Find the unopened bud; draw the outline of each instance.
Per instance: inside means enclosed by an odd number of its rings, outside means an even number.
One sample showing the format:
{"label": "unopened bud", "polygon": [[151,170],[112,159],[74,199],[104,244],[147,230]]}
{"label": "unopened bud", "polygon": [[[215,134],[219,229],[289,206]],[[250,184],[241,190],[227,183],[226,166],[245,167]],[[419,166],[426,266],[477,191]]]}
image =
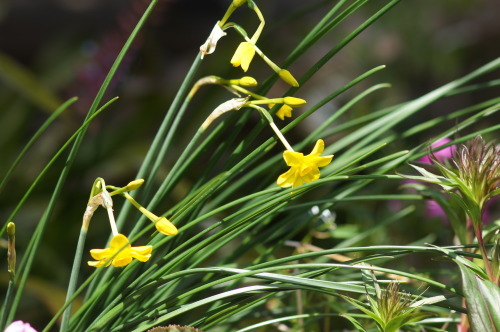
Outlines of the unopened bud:
{"label": "unopened bud", "polygon": [[132,191],[137,189],[141,186],[142,186],[145,181],[144,179],[137,179],[132,181],[127,184],[126,189],[128,191]]}
{"label": "unopened bud", "polygon": [[8,245],[7,249],[8,249],[7,255],[8,267],[8,271],[10,275],[11,280],[13,280],[15,276],[16,260],[15,239],[15,225],[13,222],[9,222],[7,226],[8,241]]}
{"label": "unopened bud", "polygon": [[256,80],[252,77],[248,76],[243,76],[239,81],[239,85],[244,86],[252,87],[257,85],[258,84]]}
{"label": "unopened bud", "polygon": [[297,81],[289,71],[285,69],[281,69],[277,72],[281,79],[282,79],[287,83],[293,87],[299,87],[299,83]]}
{"label": "unopened bud", "polygon": [[303,106],[307,103],[306,102],[304,99],[292,97],[284,97],[283,100],[286,105],[293,107],[298,107]]}
{"label": "unopened bud", "polygon": [[241,6],[247,2],[247,0],[233,0],[232,5],[237,8],[237,7]]}
{"label": "unopened bud", "polygon": [[175,225],[166,218],[165,217],[161,217],[156,223],[155,221],[155,226],[159,232],[165,235],[174,235],[178,234],[178,230]]}

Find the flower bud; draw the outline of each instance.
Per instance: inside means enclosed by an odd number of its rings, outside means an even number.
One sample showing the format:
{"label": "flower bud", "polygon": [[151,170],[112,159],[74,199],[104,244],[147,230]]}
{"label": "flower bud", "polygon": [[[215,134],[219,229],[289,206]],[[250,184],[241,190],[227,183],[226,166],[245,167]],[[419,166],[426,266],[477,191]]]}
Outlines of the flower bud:
{"label": "flower bud", "polygon": [[256,80],[252,77],[248,76],[243,76],[239,81],[239,85],[244,86],[252,87],[257,85],[258,84]]}
{"label": "flower bud", "polygon": [[247,0],[233,0],[232,5],[233,6],[237,8],[237,7],[241,6],[247,2]]}
{"label": "flower bud", "polygon": [[10,275],[11,280],[13,280],[15,276],[16,260],[15,239],[15,225],[13,222],[9,222],[7,226],[8,244],[7,260],[8,262],[8,271]]}
{"label": "flower bud", "polygon": [[159,232],[165,235],[174,235],[178,234],[178,230],[173,223],[168,220],[168,219],[164,217],[160,217],[155,223],[155,226]]}
{"label": "flower bud", "polygon": [[141,186],[142,186],[145,181],[144,179],[137,179],[128,183],[126,187],[125,187],[127,191],[132,191],[137,189]]}
{"label": "flower bud", "polygon": [[299,83],[297,81],[289,71],[285,69],[280,69],[278,72],[278,76],[279,74],[280,78],[293,87],[299,87]]}
{"label": "flower bud", "polygon": [[283,99],[285,104],[292,107],[297,107],[304,106],[306,103],[307,102],[303,99],[292,97],[284,97]]}

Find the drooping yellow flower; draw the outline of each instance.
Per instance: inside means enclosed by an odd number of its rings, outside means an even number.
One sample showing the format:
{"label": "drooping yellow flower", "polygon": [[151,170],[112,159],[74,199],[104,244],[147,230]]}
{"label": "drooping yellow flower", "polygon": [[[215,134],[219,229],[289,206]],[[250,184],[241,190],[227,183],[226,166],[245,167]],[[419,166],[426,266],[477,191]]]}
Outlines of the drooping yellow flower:
{"label": "drooping yellow flower", "polygon": [[316,143],[312,151],[309,155],[304,156],[303,153],[288,150],[283,153],[283,157],[287,165],[291,167],[290,170],[279,176],[277,183],[280,187],[285,188],[291,187],[294,188],[299,186],[305,183],[309,183],[319,179],[320,175],[319,167],[327,166],[331,161],[334,155],[319,156],[324,150],[324,140],[319,139]]}
{"label": "drooping yellow flower", "polygon": [[[127,265],[132,262],[133,258],[143,262],[147,261],[151,257],[152,247],[151,245],[132,247],[129,242],[127,237],[122,234],[117,234],[112,239],[110,243],[110,248],[102,249],[90,249],[91,256],[97,261],[88,261],[88,266],[99,267],[112,265],[116,267],[122,267]],[[112,260],[109,259],[114,256]]]}
{"label": "drooping yellow flower", "polygon": [[248,69],[250,64],[255,54],[255,45],[250,42],[241,42],[235,52],[230,62],[234,67],[242,66],[241,67],[245,73]]}
{"label": "drooping yellow flower", "polygon": [[286,116],[287,117],[291,117],[293,108],[290,106],[285,104],[283,105],[282,105],[280,109],[276,112],[276,116],[282,120],[284,120]]}
{"label": "drooping yellow flower", "polygon": [[[292,115],[293,108],[296,107],[304,106],[307,102],[303,99],[294,97],[284,97],[283,100],[284,104],[281,107],[276,113],[276,116],[282,120],[284,120],[286,116],[287,117],[291,117]],[[271,104],[270,107],[274,107],[274,104]]]}

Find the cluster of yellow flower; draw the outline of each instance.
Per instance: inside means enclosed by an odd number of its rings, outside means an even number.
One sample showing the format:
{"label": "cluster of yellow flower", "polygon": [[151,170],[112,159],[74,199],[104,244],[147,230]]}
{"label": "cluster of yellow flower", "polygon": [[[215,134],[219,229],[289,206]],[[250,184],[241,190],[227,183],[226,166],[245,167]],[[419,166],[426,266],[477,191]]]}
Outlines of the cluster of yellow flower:
{"label": "cluster of yellow flower", "polygon": [[[128,192],[137,189],[144,183],[143,179],[135,180],[123,187],[106,186],[103,178],[98,178],[94,183],[89,201],[83,219],[83,229],[88,229],[91,217],[96,209],[100,206],[104,207],[107,211],[113,237],[110,242],[110,247],[105,249],[94,249],[90,250],[90,254],[97,261],[88,261],[88,266],[99,267],[112,265],[116,267],[122,267],[128,265],[134,258],[142,262],[148,261],[151,256],[152,250],[152,245],[132,247],[127,237],[118,232],[114,216],[112,196],[119,195],[125,198],[142,213],[155,224],[156,229],[161,233],[167,235],[176,235],[178,231],[174,224],[170,222],[167,218],[157,216],[139,204]],[[108,193],[108,189],[113,191]]]}
{"label": "cluster of yellow flower", "polygon": [[[289,96],[282,98],[268,98],[249,91],[245,87],[257,85],[257,81],[252,77],[246,76],[238,80],[225,80],[216,76],[209,76],[198,81],[192,91],[196,91],[202,84],[220,84],[239,97],[225,102],[217,107],[202,125],[201,129],[206,129],[214,119],[226,112],[240,109],[244,107],[250,107],[258,110],[264,117],[286,148],[283,157],[290,170],[279,176],[277,183],[281,188],[296,187],[317,180],[320,176],[319,168],[328,165],[331,161],[334,155],[320,156],[324,150],[324,141],[319,139],[311,153],[305,156],[299,152],[295,152],[275,124],[268,111],[258,105],[267,104],[271,109],[276,104],[283,104],[276,113],[277,117],[283,120],[287,117],[291,117],[293,108],[302,106],[306,104],[306,100]],[[202,58],[206,55],[214,52],[219,39],[227,34],[223,31],[229,28],[234,28],[242,35],[245,41],[240,43],[229,63],[236,67],[240,66],[245,73],[249,68],[251,62],[256,52],[285,82],[294,87],[298,87],[299,83],[288,70],[281,68],[271,61],[256,45],[265,24],[264,17],[253,0],[233,0],[230,6],[221,20],[217,22],[205,43],[200,48]],[[261,24],[250,39],[243,28],[232,22],[226,23],[234,10],[244,4],[245,4],[257,14]]]}
{"label": "cluster of yellow flower", "polygon": [[[277,127],[268,111],[259,105],[266,105],[271,109],[276,105],[281,105],[275,115],[282,120],[292,116],[293,109],[307,104],[304,99],[288,96],[281,98],[268,98],[250,91],[246,87],[256,86],[257,82],[254,78],[247,76],[237,79],[228,80],[215,76],[209,76],[198,80],[189,94],[188,98],[192,97],[201,86],[207,84],[216,84],[224,86],[238,97],[222,103],[214,110],[199,129],[204,130],[218,117],[225,112],[238,110],[244,107],[256,109],[266,120],[286,149],[282,156],[290,169],[278,177],[277,183],[281,188],[297,187],[303,184],[315,181],[320,177],[319,168],[327,165],[331,162],[333,155],[320,156],[324,150],[324,142],[320,138],[316,143],[312,151],[308,156],[294,150]],[[113,265],[119,267],[129,264],[134,259],[144,262],[151,258],[152,245],[132,247],[127,237],[119,233],[114,219],[111,196],[120,195],[126,199],[154,223],[158,231],[166,235],[177,235],[177,229],[166,217],[158,217],[143,207],[130,196],[128,192],[137,189],[145,180],[136,180],[121,188],[110,186],[106,186],[103,179],[99,178],[94,184],[93,190],[84,217],[84,228],[86,228],[94,212],[100,205],[107,209],[113,236],[108,249],[93,249],[89,252],[96,261],[89,261],[88,265],[98,267]],[[256,45],[265,24],[263,15],[252,0],[233,0],[222,20],[217,22],[205,43],[200,47],[201,58],[214,52],[219,39],[226,35],[225,29],[233,28],[241,34],[246,41],[240,43],[229,63],[236,67],[241,67],[244,72],[248,71],[251,61],[256,53],[287,83],[294,87],[298,87],[299,83],[288,70],[280,68],[266,56]],[[227,21],[236,8],[245,4],[257,14],[261,24],[250,39],[244,29],[234,23]],[[114,190],[108,193],[107,189]]]}

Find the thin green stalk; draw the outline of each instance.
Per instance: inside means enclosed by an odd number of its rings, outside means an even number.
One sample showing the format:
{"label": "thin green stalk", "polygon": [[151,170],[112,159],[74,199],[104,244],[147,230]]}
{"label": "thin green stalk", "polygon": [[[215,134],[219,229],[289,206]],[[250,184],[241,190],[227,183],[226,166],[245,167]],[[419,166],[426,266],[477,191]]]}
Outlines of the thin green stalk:
{"label": "thin green stalk", "polygon": [[[398,3],[402,0],[392,0],[389,4],[385,5],[382,9],[379,10],[367,20],[364,22],[346,37],[340,41],[337,45],[328,52],[298,80],[301,85],[306,82],[318,71],[335,55],[349,43],[357,36],[372,24],[378,20],[382,16]],[[367,0],[364,0],[359,4],[361,5]],[[290,90],[294,91],[293,88]],[[351,14],[349,13],[347,16]]]}
{"label": "thin green stalk", "polygon": [[27,199],[38,183],[46,173],[48,170],[55,162],[58,158],[66,149],[71,143],[77,139],[79,135],[85,131],[87,127],[92,121],[96,117],[117,99],[119,98],[117,96],[109,101],[98,110],[84,122],[72,136],[68,139],[47,164],[30,186],[9,217],[8,220],[12,220]]}
{"label": "thin green stalk", "polygon": [[69,99],[56,109],[31,138],[21,151],[9,169],[5,174],[0,184],[0,192],[1,192],[8,179],[13,171],[19,163],[29,149],[44,132],[51,123],[63,112],[79,98],[74,97]]}
{"label": "thin green stalk", "polygon": [[[47,217],[45,212],[36,228],[34,233],[31,238],[24,256],[19,265],[19,269],[20,273],[16,275],[16,282],[19,282],[19,286],[11,308],[9,308],[10,312],[9,320],[11,320],[19,303],[30,269],[32,263],[39,243],[40,243]],[[59,150],[34,181],[19,203],[12,215],[12,218],[43,176],[59,156],[80,133],[89,123],[112,103],[116,98],[108,102],[91,116],[72,136]]]}
{"label": "thin green stalk", "polygon": [[[64,167],[60,175],[46,210],[37,227],[40,228],[40,236],[29,244],[33,247],[33,254],[41,241],[41,234],[51,215],[55,205],[59,197],[68,174],[75,159],[86,132],[88,123],[98,111],[98,108],[108,87],[123,59],[145,22],[158,0],[152,0],[150,4],[125,43],[109,71],[100,88],[87,114],[85,121],[86,125],[82,126],[81,131],[79,131]],[[13,306],[10,311],[9,319],[12,319],[16,311],[30,269],[34,258],[34,254],[27,261],[26,269],[23,272],[21,283],[15,298]],[[103,106],[107,106],[109,103]]]}
{"label": "thin green stalk", "polygon": [[[153,179],[162,163],[173,140],[173,135],[177,132],[177,128],[184,113],[192,98],[188,93],[188,91],[201,64],[201,59],[198,53],[186,75],[175,97],[166,113],[166,115],[145,157],[137,174],[136,178],[142,178],[147,177]],[[126,203],[117,219],[117,224],[121,225],[126,217],[130,208],[129,204]],[[148,197],[152,188],[153,181],[147,181],[144,190],[144,196]]]}
{"label": "thin green stalk", "polygon": [[486,272],[491,282],[495,283],[496,282],[495,277],[495,273],[492,268],[485,246],[482,234],[482,220],[478,220],[480,221],[478,222],[473,221],[473,226],[474,230],[478,243],[485,267]]}
{"label": "thin green stalk", "polygon": [[[68,284],[66,299],[65,303],[73,303],[69,301],[71,300],[75,291],[78,279],[84,248],[87,232],[87,227],[82,226],[79,237],[76,251],[70,276],[69,286]],[[60,332],[68,331],[69,321],[71,315],[71,311],[72,305],[70,304],[66,309],[63,314],[60,328]]]}
{"label": "thin green stalk", "polygon": [[4,302],[2,307],[0,319],[0,330],[4,330],[6,326],[7,320],[7,315],[11,306],[14,294],[15,289],[15,285],[14,280],[10,279],[8,283],[7,291]]}

